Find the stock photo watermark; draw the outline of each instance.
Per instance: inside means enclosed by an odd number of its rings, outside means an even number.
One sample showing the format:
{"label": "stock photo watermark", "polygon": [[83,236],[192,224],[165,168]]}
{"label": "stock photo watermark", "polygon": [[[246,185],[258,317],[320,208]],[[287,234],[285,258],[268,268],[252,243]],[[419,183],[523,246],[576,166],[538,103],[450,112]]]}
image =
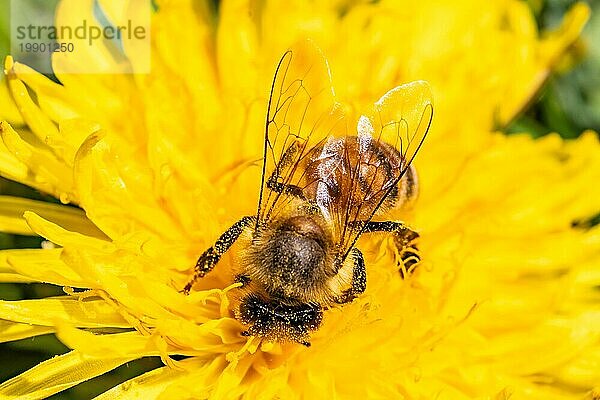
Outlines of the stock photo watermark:
{"label": "stock photo watermark", "polygon": [[92,2],[92,7],[83,7],[86,2],[72,3],[68,9],[54,0],[11,0],[11,54],[15,60],[29,65],[40,72],[48,74],[145,73],[150,72],[150,27],[152,7],[149,0],[147,7],[137,7],[135,13],[121,7],[114,7],[109,10],[103,10],[97,2]]}

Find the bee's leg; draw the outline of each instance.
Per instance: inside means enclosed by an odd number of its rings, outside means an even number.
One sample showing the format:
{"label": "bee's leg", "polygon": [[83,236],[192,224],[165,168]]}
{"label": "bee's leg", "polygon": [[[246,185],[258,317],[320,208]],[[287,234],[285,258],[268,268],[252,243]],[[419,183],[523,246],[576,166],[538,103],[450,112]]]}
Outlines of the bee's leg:
{"label": "bee's leg", "polygon": [[301,199],[306,200],[302,188],[296,185],[286,184],[279,182],[279,176],[274,173],[274,174],[270,176],[267,182],[266,186],[271,190],[277,193],[288,194],[297,197]]}
{"label": "bee's leg", "polygon": [[388,232],[394,234],[394,241],[402,261],[402,265],[399,270],[400,273],[403,278],[407,272],[411,271],[420,260],[420,254],[416,243],[420,235],[411,229],[403,223],[398,221],[369,221],[366,225],[361,221],[357,221],[351,225],[355,229],[364,229],[363,233]]}
{"label": "bee's leg", "polygon": [[251,279],[248,275],[242,274],[237,274],[234,279],[234,283],[240,283],[243,285],[240,287],[245,287],[251,283]]}
{"label": "bee's leg", "polygon": [[345,290],[336,300],[337,303],[342,304],[350,302],[363,293],[366,289],[366,278],[367,278],[364,258],[362,252],[357,248],[352,248],[351,254],[354,261],[352,277],[352,283],[350,289]]}
{"label": "bee's leg", "polygon": [[271,175],[267,180],[266,185],[269,189],[277,193],[283,193],[298,197],[304,200],[306,199],[301,188],[295,185],[286,184],[279,181],[284,179],[280,175],[281,171],[284,171],[293,161],[294,154],[297,152],[300,144],[296,141],[288,147],[282,156],[277,166]]}
{"label": "bee's leg", "polygon": [[190,290],[197,280],[203,277],[212,270],[222,256],[240,236],[244,229],[252,225],[255,220],[255,216],[245,216],[234,224],[221,235],[214,245],[205,251],[199,258],[195,266],[194,275],[186,285],[182,291],[183,293],[188,294]]}

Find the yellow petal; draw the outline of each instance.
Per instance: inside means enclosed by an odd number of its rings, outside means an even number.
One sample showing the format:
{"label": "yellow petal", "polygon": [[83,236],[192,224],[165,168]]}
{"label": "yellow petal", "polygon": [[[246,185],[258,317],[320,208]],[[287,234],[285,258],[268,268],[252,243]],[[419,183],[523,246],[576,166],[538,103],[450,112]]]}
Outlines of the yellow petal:
{"label": "yellow petal", "polygon": [[77,183],[77,190],[81,200],[81,204],[84,209],[88,210],[87,215],[97,226],[111,238],[116,239],[120,236],[140,230],[148,231],[159,237],[176,239],[180,237],[181,233],[179,228],[169,215],[163,211],[159,199],[150,191],[153,186],[149,170],[132,161],[142,156],[138,153],[128,154],[124,152],[127,148],[113,144],[97,135],[92,135],[82,146],[76,156],[74,175]]}
{"label": "yellow petal", "polygon": [[561,24],[557,29],[547,34],[542,43],[542,51],[543,56],[550,60],[550,65],[554,66],[559,58],[564,55],[565,52],[580,36],[584,26],[590,18],[591,10],[589,5],[583,2],[576,2],[565,15]]}
{"label": "yellow petal", "polygon": [[143,258],[133,254],[127,254],[119,250],[109,253],[103,253],[92,251],[78,251],[71,248],[65,250],[64,260],[77,272],[87,280],[89,286],[102,289],[110,293],[111,297],[117,301],[133,315],[139,318],[157,319],[164,318],[171,318],[172,314],[162,305],[157,304],[153,298],[149,296],[144,284],[137,277],[141,272],[140,265]]}
{"label": "yellow petal", "polygon": [[[20,161],[6,146],[2,140],[0,140],[0,175],[8,179],[19,182],[41,191],[50,192],[51,190],[46,183],[37,181],[35,175],[26,164]],[[5,121],[0,121],[0,132],[8,128],[9,124]]]}
{"label": "yellow petal", "polygon": [[8,56],[5,62],[5,70],[7,74],[8,85],[14,100],[24,120],[43,144],[48,136],[57,136],[58,130],[56,126],[52,121],[34,102],[31,98],[24,83],[18,78],[14,68],[19,63],[14,63],[12,57]]}
{"label": "yellow petal", "polygon": [[75,297],[54,297],[41,299],[13,301],[0,301],[0,319],[8,320],[23,323],[48,326],[53,326],[61,322],[66,322],[75,326],[91,328],[100,327],[116,327],[125,328],[130,326],[116,310],[104,300],[98,299],[79,299]]}
{"label": "yellow petal", "polygon": [[39,201],[9,196],[0,196],[0,230],[6,232],[24,235],[34,235],[22,216],[25,211],[30,211],[35,213],[42,217],[67,229],[90,236],[101,238],[107,238],[92,222],[88,220],[83,211],[77,208],[53,204],[46,202]]}
{"label": "yellow petal", "polygon": [[13,341],[41,335],[54,332],[54,327],[44,326],[40,326],[24,323],[16,323],[12,321],[0,320],[0,342],[4,343],[5,342]]}
{"label": "yellow petal", "polygon": [[[167,352],[196,356],[178,365],[191,367],[190,375],[167,368],[129,382],[135,394],[174,398],[351,398],[484,399],[530,398],[549,400],[581,397],[598,383],[598,326],[600,227],[570,226],[574,220],[585,220],[600,209],[598,141],[591,133],[569,144],[552,135],[537,141],[520,136],[498,137],[489,133],[497,117],[516,112],[553,67],[552,55],[564,52],[581,17],[558,34],[556,42],[545,50],[528,5],[519,0],[495,2],[401,2],[395,1],[257,2],[237,0],[219,2],[218,16],[207,2],[162,0],[153,16],[153,70],[151,74],[102,76],[57,74],[66,89],[54,97],[43,79],[29,81],[45,99],[37,103],[58,119],[61,112],[53,100],[65,93],[92,93],[77,104],[65,104],[86,117],[60,121],[60,136],[43,142],[19,129],[19,140],[54,154],[75,170],[84,210],[113,241],[83,235],[28,212],[24,216],[34,231],[65,247],[53,253],[7,254],[0,271],[8,279],[43,278],[86,286],[116,308],[136,331],[114,334],[101,329],[79,330],[74,322],[58,322],[59,337],[78,351],[97,357],[156,354],[172,365]],[[199,290],[186,297],[177,292],[197,257],[232,219],[253,211],[260,171],[260,149],[264,135],[264,106],[275,58],[300,36],[312,36],[329,56],[339,95],[354,113],[391,88],[416,79],[428,79],[437,100],[436,122],[418,159],[422,197],[406,219],[423,233],[418,246],[424,260],[412,276],[399,280],[390,240],[363,239],[361,245],[369,266],[368,290],[352,303],[325,312],[324,324],[311,336],[312,348],[278,343],[259,345],[240,336],[243,326],[231,316],[233,305],[225,289]],[[82,14],[96,25],[93,7],[102,6],[110,20],[123,21],[136,0],[121,2],[64,0],[58,18],[71,23]],[[205,289],[227,287],[244,243],[239,243],[198,286]],[[9,153],[0,163],[31,182],[40,177]],[[113,60],[102,49],[87,49],[83,59],[108,66]],[[127,394],[127,384],[111,392],[114,396]],[[188,61],[190,47],[201,56]],[[66,61],[58,55],[55,66]]]}
{"label": "yellow petal", "polygon": [[[238,92],[238,98],[245,102],[250,101],[257,91],[256,85],[260,83],[256,74],[258,72],[257,68],[253,68],[253,63],[258,62],[255,58],[258,53],[259,42],[258,38],[259,30],[257,23],[260,16],[260,5],[243,0],[224,1],[221,6],[217,37],[219,71],[225,92]],[[235,65],[228,61],[236,59]],[[282,53],[286,49],[278,49]]]}
{"label": "yellow petal", "polygon": [[[62,39],[66,42],[73,43],[76,50],[77,57],[73,57],[69,53],[54,52],[52,59],[53,72],[60,78],[67,74],[125,74],[132,71],[128,62],[119,56],[118,46],[109,46],[110,40],[94,40],[90,43],[89,37],[81,38],[74,34],[73,37]],[[94,0],[63,0],[57,5],[55,20],[56,26],[68,26],[73,27],[80,26],[83,19],[87,22],[88,29],[93,27],[99,30],[103,28],[94,14]]]}
{"label": "yellow petal", "polygon": [[[139,89],[135,87],[134,77],[131,73],[131,66],[118,49],[106,40],[96,40],[89,46],[87,39],[72,38],[68,41],[73,43],[78,57],[74,57],[69,53],[54,52],[52,59],[53,71],[72,99],[68,105],[77,111],[78,115],[82,116],[91,121],[101,124],[104,129],[110,130],[134,143],[140,144],[144,141],[139,132],[144,127],[144,112],[127,113],[123,110],[142,110],[142,99],[139,95]],[[88,27],[101,28],[94,12],[95,2],[90,0],[60,1],[56,11],[56,25],[61,26],[79,26],[84,18]],[[93,93],[93,96],[81,96],[81,93]]]}
{"label": "yellow petal", "polygon": [[[221,98],[219,93],[217,69],[213,58],[216,52],[214,40],[216,22],[210,3],[199,2],[191,0],[182,0],[159,7],[159,11],[153,15],[152,28],[152,74],[146,79],[140,79],[140,88],[144,96],[147,113],[147,125],[150,135],[164,136],[165,131],[172,131],[172,135],[162,138],[184,149],[186,141],[193,137],[200,139],[207,134],[207,129],[212,130],[220,125],[219,116]],[[198,57],[189,57],[186,48],[193,48]],[[190,119],[185,117],[191,112],[198,118]],[[171,40],[175,40],[180,44],[174,47]],[[169,96],[169,102],[163,101],[165,95]],[[168,94],[175,92],[179,95],[174,97]]]}
{"label": "yellow petal", "polygon": [[[20,249],[16,250],[4,250],[0,251],[0,272],[3,273],[3,279],[7,282],[42,282],[65,286],[81,287],[85,285],[85,281],[70,268],[60,259],[63,251],[62,249]],[[9,279],[17,279],[13,281]]]}
{"label": "yellow petal", "polygon": [[32,278],[18,273],[4,272],[0,272],[0,282],[5,283],[29,283],[36,282],[36,280]]}
{"label": "yellow petal", "polygon": [[5,75],[0,73],[0,119],[6,120],[12,124],[16,126],[20,126],[25,123],[18,109],[11,96],[7,85],[5,81]]}
{"label": "yellow petal", "polygon": [[[59,122],[63,120],[77,117],[79,114],[76,108],[78,101],[65,87],[55,82],[28,66],[17,62],[11,64],[8,58],[5,68],[9,71],[9,78],[14,79],[11,88],[15,97],[21,99],[19,104],[31,113],[37,115],[38,111],[37,107],[33,109],[29,107],[36,107],[26,91],[30,90],[35,93],[37,102],[40,111],[47,117],[40,121],[40,128],[48,127],[49,129],[44,130],[44,135],[39,137],[44,139],[48,136],[54,137],[57,132],[54,125],[48,125],[52,121]],[[26,121],[29,126],[29,119]]]}
{"label": "yellow petal", "polygon": [[74,119],[62,120],[59,125],[60,137],[56,138],[50,138],[47,144],[56,151],[60,151],[65,161],[69,166],[73,166],[76,154],[83,142],[92,134],[98,132],[102,127],[96,122],[81,118],[72,118]]}
{"label": "yellow petal", "polygon": [[27,141],[8,124],[5,122],[0,122],[0,132],[3,141],[7,149],[15,155],[18,160],[27,165],[34,176],[35,185],[58,198],[64,203],[75,201],[76,197],[73,191],[73,179],[72,172],[62,160],[60,160],[50,151],[48,147],[40,143],[32,144]]}
{"label": "yellow petal", "polygon": [[24,214],[24,218],[32,230],[41,236],[61,246],[73,245],[75,246],[80,245],[105,251],[113,248],[112,244],[108,241],[93,237],[88,236],[75,232],[68,231],[63,228],[44,219],[32,212],[26,211]]}
{"label": "yellow petal", "polygon": [[187,397],[194,398],[208,398],[209,394],[208,389],[225,366],[224,357],[218,357],[211,361],[195,358],[187,359],[179,362],[180,369],[176,369],[167,367],[159,368],[129,380],[117,386],[98,396],[93,400],[110,400],[159,399],[179,399]]}
{"label": "yellow petal", "polygon": [[[43,131],[36,135],[46,144],[64,161],[71,165],[77,150],[85,138],[99,129],[98,122],[92,122],[94,117],[97,117],[97,111],[94,105],[90,105],[87,98],[82,99],[76,91],[54,82],[27,66],[19,63],[13,63],[10,71],[14,96],[18,96],[23,107],[31,113],[36,114],[41,112],[50,119],[40,124],[39,129]],[[39,105],[39,111],[30,98],[30,92],[35,93],[36,100]],[[79,115],[85,115],[88,120],[84,120]],[[73,132],[74,128],[79,128],[78,132]],[[59,124],[59,130],[56,129],[56,124]],[[29,125],[33,128],[37,125]]]}
{"label": "yellow petal", "polygon": [[105,373],[131,360],[130,358],[88,357],[76,351],[72,351],[66,354],[52,358],[7,381],[0,384],[0,400],[33,400],[46,398],[54,394]]}
{"label": "yellow petal", "polygon": [[[124,26],[127,22],[132,20],[138,30],[142,29],[145,34],[143,38],[127,35],[123,35],[121,39],[124,54],[130,63],[132,72],[139,75],[151,73],[151,58],[152,54],[151,43],[151,25],[152,5],[145,0],[134,0],[122,2],[120,12],[114,13],[108,13],[108,17],[115,26]],[[106,0],[101,6],[106,5]],[[115,10],[116,6],[111,9]]]}
{"label": "yellow petal", "polygon": [[531,76],[528,81],[524,81],[521,87],[515,86],[513,92],[508,92],[504,101],[500,108],[497,116],[500,126],[505,126],[527,106],[531,100],[539,91],[550,74],[559,66],[559,62],[566,53],[571,45],[578,39],[590,15],[590,9],[588,5],[582,2],[574,4],[564,17],[560,27],[554,31],[549,33],[540,44],[537,65],[536,75]]}
{"label": "yellow petal", "polygon": [[[57,328],[57,337],[69,347],[84,355],[96,358],[108,357],[119,358],[128,358],[135,359],[147,356],[161,356],[160,339],[149,335],[144,336],[138,332],[130,332],[110,334],[96,334],[71,327],[67,324],[60,324]],[[176,348],[172,346],[167,346],[167,352],[177,352]]]}

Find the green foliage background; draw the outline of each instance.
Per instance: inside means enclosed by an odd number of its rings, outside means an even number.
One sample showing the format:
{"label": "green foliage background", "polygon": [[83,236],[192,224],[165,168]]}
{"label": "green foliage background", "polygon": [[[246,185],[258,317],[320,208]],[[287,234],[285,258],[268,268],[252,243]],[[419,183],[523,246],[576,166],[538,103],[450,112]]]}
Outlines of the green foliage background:
{"label": "green foliage background", "polygon": [[[589,1],[593,11],[592,17],[585,30],[583,43],[586,50],[585,55],[577,66],[569,72],[553,76],[540,94],[535,104],[506,129],[507,133],[528,131],[536,138],[552,132],[557,132],[566,138],[574,138],[587,128],[600,132],[600,0]],[[40,337],[0,344],[0,383],[55,355],[64,353],[69,350],[52,335],[45,335]],[[90,398],[125,380],[161,365],[160,361],[154,357],[127,364],[110,373],[51,397],[51,399],[85,399]],[[0,284],[0,300],[10,300],[31,299],[63,294],[62,289],[51,285],[37,284],[22,285],[12,284]],[[544,2],[530,0],[529,4],[534,11],[541,29],[551,28],[557,25],[565,12],[574,2],[566,0],[551,0]],[[20,196],[40,200],[55,202],[53,198],[42,194],[20,184],[0,178],[0,195]],[[0,249],[19,248],[40,248],[41,238],[0,233]],[[9,53],[9,0],[0,0],[0,60]]]}

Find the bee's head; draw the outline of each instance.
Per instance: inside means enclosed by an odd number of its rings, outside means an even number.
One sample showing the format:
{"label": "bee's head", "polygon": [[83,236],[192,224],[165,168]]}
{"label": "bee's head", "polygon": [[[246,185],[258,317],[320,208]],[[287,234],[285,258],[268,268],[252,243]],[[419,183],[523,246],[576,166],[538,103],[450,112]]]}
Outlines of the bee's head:
{"label": "bee's head", "polygon": [[242,299],[239,307],[238,318],[241,322],[250,326],[248,330],[243,334],[248,335],[265,337],[269,340],[290,340],[298,342],[306,346],[310,346],[308,339],[308,333],[319,328],[322,320],[322,314],[321,307],[315,303],[288,305],[281,302],[277,299],[268,300],[264,297],[256,293],[252,293]]}

